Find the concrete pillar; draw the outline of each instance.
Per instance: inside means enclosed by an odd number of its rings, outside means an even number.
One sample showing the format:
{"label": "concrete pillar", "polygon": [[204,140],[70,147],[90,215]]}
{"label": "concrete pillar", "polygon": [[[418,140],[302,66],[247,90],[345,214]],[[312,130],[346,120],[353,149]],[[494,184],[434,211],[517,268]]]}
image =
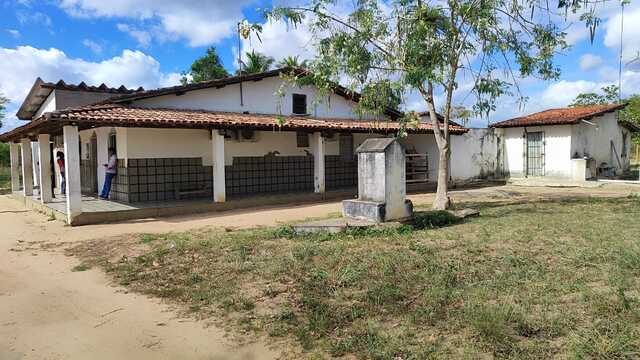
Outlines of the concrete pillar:
{"label": "concrete pillar", "polygon": [[22,168],[23,184],[24,196],[33,196],[33,174],[32,153],[31,140],[27,138],[21,139]]}
{"label": "concrete pillar", "polygon": [[314,157],[314,189],[315,193],[325,193],[325,142],[324,138],[320,132],[316,132],[312,134],[312,149]]}
{"label": "concrete pillar", "polygon": [[81,189],[80,176],[80,162],[78,130],[77,126],[69,125],[65,125],[63,128],[64,152],[65,158],[66,193],[67,223],[72,224],[75,217],[79,215],[82,211]]}
{"label": "concrete pillar", "polygon": [[50,134],[39,134],[38,139],[39,159],[39,170],[40,182],[39,180],[40,187],[41,203],[52,202],[51,170],[50,138]]}
{"label": "concrete pillar", "polygon": [[11,142],[10,145],[10,152],[11,174],[11,186],[12,192],[16,192],[20,190],[19,166],[19,153],[20,149],[19,144]]}
{"label": "concrete pillar", "polygon": [[226,202],[226,195],[225,162],[225,153],[224,136],[220,134],[218,130],[214,129],[211,134],[212,138],[213,180],[213,192],[214,202]]}

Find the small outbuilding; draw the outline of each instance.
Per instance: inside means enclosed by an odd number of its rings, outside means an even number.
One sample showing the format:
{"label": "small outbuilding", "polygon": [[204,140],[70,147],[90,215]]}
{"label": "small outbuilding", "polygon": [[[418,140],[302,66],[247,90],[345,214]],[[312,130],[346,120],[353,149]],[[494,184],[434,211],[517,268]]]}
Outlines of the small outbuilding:
{"label": "small outbuilding", "polygon": [[552,109],[496,123],[490,127],[501,130],[503,139],[502,151],[505,161],[505,175],[511,178],[542,177],[581,181],[593,178],[618,176],[629,170],[631,147],[631,134],[640,130],[637,126],[621,119],[618,112],[627,104],[605,104],[580,107]]}

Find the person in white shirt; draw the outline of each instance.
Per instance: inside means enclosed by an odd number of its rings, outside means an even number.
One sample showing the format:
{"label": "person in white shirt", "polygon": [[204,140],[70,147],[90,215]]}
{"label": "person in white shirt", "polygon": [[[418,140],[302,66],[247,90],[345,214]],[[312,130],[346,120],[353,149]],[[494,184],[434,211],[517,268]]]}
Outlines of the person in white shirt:
{"label": "person in white shirt", "polygon": [[103,188],[99,198],[108,199],[110,191],[112,181],[115,176],[117,172],[117,158],[115,149],[109,148],[108,152],[109,154],[109,158],[108,163],[103,165],[105,168],[105,180]]}

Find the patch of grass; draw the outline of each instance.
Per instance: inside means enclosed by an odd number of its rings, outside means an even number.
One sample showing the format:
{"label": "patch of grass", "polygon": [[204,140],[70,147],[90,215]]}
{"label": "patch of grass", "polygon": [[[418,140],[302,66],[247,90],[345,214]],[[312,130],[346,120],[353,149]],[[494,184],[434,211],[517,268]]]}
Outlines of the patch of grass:
{"label": "patch of grass", "polygon": [[424,211],[422,212],[417,212],[414,217],[413,226],[416,229],[433,229],[453,225],[461,222],[462,220],[459,218],[446,211]]}
{"label": "patch of grass", "polygon": [[11,176],[10,167],[8,166],[4,166],[0,165],[0,193],[2,193],[7,192],[11,190]]}
{"label": "patch of grass", "polygon": [[87,264],[83,263],[80,264],[75,266],[70,270],[73,272],[79,272],[86,271],[92,268],[91,267],[91,266]]}
{"label": "patch of grass", "polygon": [[370,358],[374,359],[485,358],[537,359],[542,358],[638,358],[640,336],[640,250],[637,236],[640,232],[640,202],[632,198],[594,199],[519,204],[476,204],[483,216],[461,222],[444,212],[422,212],[411,229],[353,229],[341,234],[315,234],[296,236],[290,226],[232,231],[206,229],[182,233],[143,235],[123,244],[122,248],[135,245],[145,248],[139,255],[114,256],[115,247],[86,243],[77,248],[85,263],[102,265],[118,282],[137,292],[162,297],[182,305],[195,316],[217,319],[241,333],[257,332],[296,343],[309,356]]}

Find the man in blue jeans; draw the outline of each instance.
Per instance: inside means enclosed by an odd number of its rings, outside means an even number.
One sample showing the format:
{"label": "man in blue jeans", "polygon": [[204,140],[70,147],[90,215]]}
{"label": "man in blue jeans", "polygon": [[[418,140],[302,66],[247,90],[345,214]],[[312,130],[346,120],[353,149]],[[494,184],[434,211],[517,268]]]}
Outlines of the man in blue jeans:
{"label": "man in blue jeans", "polygon": [[107,164],[104,164],[105,170],[105,180],[103,188],[99,198],[108,199],[110,191],[112,181],[115,176],[117,172],[117,159],[115,149],[109,148],[108,152],[109,154],[109,159]]}

